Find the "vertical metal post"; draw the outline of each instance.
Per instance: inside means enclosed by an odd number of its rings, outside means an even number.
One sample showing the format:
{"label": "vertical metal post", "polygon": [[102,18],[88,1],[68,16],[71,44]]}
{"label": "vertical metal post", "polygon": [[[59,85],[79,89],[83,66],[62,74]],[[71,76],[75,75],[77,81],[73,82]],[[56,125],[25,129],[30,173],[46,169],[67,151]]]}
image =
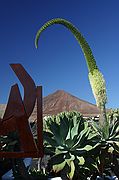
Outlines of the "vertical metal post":
{"label": "vertical metal post", "polygon": [[44,155],[43,140],[43,117],[42,113],[43,115],[42,108],[42,86],[37,86],[37,136],[38,142],[37,146],[39,151],[39,155],[38,153],[39,157],[41,157],[41,159]]}

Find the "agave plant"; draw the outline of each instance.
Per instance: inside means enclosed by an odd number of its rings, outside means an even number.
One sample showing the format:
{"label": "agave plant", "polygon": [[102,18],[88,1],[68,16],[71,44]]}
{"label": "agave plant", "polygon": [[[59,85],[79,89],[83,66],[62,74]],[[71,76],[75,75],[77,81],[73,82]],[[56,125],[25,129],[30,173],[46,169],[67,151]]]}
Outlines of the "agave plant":
{"label": "agave plant", "polygon": [[51,169],[55,172],[61,172],[65,173],[66,177],[70,179],[72,179],[76,171],[77,167],[79,168],[81,165],[81,169],[85,164],[85,160],[86,161],[85,157],[86,153],[94,148],[93,145],[94,145],[91,140],[94,136],[90,137],[90,127],[88,126],[88,122],[86,122],[78,112],[64,112],[57,115],[58,116],[48,117],[48,118],[46,122],[48,127],[47,131],[44,132],[45,148],[45,153],[51,155],[51,158],[49,162],[50,168]]}
{"label": "agave plant", "polygon": [[[24,159],[18,158],[16,159],[14,158],[6,160],[5,158],[0,159],[2,160],[1,164],[3,168],[3,170],[0,170],[4,172],[4,173],[10,169],[8,168],[12,169],[14,178],[16,179],[29,178],[29,173],[28,175],[27,166],[26,168],[23,160]],[[0,142],[1,146],[0,147],[0,151],[11,152],[17,151],[16,152],[20,150],[20,143],[18,133],[17,131],[12,131],[14,132],[10,132],[8,135],[4,136],[1,135],[0,138]],[[6,168],[4,168],[4,164],[6,164]]]}
{"label": "agave plant", "polygon": [[111,121],[119,121],[119,109],[111,109],[107,114],[108,119]]}
{"label": "agave plant", "polygon": [[85,57],[87,65],[89,72],[89,79],[92,89],[94,96],[95,97],[97,106],[100,108],[100,122],[101,126],[102,126],[107,123],[105,107],[107,100],[106,89],[105,85],[105,81],[102,74],[99,70],[96,64],[96,63],[95,59],[93,55],[90,47],[85,39],[78,29],[71,23],[68,21],[64,19],[56,18],[57,19],[53,19],[45,23],[38,31],[36,35],[35,44],[36,48],[38,48],[38,41],[41,34],[46,28],[54,24],[60,24],[64,26],[71,31],[77,40],[81,47]]}
{"label": "agave plant", "polygon": [[[107,121],[108,123],[102,128],[99,123],[98,125],[96,122],[92,122],[92,126],[96,136],[97,133],[97,135],[95,139],[96,146],[94,147],[98,148],[99,152],[98,166],[99,175],[102,176],[105,168],[107,166],[106,161],[112,165],[117,166],[117,164],[119,168],[118,162],[113,158],[116,158],[116,155],[119,155],[119,122],[116,117],[112,118],[110,116],[110,114],[107,119]],[[109,165],[108,163],[108,167],[109,169]],[[119,177],[119,172],[118,175]]]}
{"label": "agave plant", "polygon": [[[91,142],[91,146],[93,142],[94,143],[94,147],[89,151],[94,153],[95,154],[90,156],[95,159],[96,165],[93,161],[95,167],[99,170],[100,175],[103,175],[105,157],[106,157],[110,154],[115,154],[115,153],[119,154],[119,134],[118,121],[114,121],[114,116],[107,116],[106,111],[106,107],[107,99],[105,81],[102,74],[99,70],[96,64],[96,62],[89,45],[83,36],[80,32],[73,24],[68,21],[64,19],[56,18],[58,19],[53,19],[45,23],[38,31],[36,35],[35,44],[36,48],[38,48],[38,43],[41,33],[50,26],[54,24],[60,24],[64,26],[68,29],[69,29],[76,39],[80,45],[85,57],[89,73],[89,79],[93,94],[95,98],[97,106],[100,110],[100,113],[99,124],[93,123],[92,126],[92,132],[91,130],[89,134],[89,128],[85,128],[88,129],[86,135],[84,132],[84,135],[82,132],[86,131],[81,129],[76,131],[79,133],[79,136],[75,134],[71,127],[69,135],[68,135],[65,130],[66,135],[66,139],[67,137],[70,138],[63,141],[65,142],[65,146],[60,146],[60,143],[57,147],[58,138],[56,142],[55,140],[54,142],[54,135],[51,133],[53,132],[57,138],[60,136],[60,138],[59,142],[61,143],[62,138],[62,134],[57,135],[59,129],[59,125],[55,122],[55,117],[54,120],[53,125],[51,125],[52,128],[49,133],[49,137],[48,138],[55,144],[52,147],[53,152],[58,152],[63,151],[67,153],[66,149],[66,143],[70,142],[71,147],[67,146],[75,151],[73,152],[70,150],[70,158],[65,157],[65,163],[61,162],[62,167],[64,167],[67,163],[68,165],[67,159],[71,161],[72,163],[72,167],[71,169],[75,169],[75,162],[74,158],[78,160],[77,156],[80,157],[81,153],[82,152],[84,152],[84,149],[86,150],[87,144],[89,148],[90,147],[88,143],[90,138]],[[82,138],[86,136],[86,139],[84,138],[83,143],[86,145],[80,146],[81,142],[76,138],[79,138],[80,140],[80,134],[83,134]],[[70,126],[74,129],[80,127],[77,122],[74,126]],[[54,128],[57,132],[54,133]],[[80,152],[81,148],[83,148],[83,151],[81,151]],[[64,159],[64,152],[62,156]],[[74,153],[76,151],[77,155]],[[72,133],[74,133],[74,137],[73,135]],[[72,175],[74,172],[74,170],[73,171]],[[87,159],[84,160],[87,161]],[[76,142],[76,147],[75,145]],[[109,161],[109,156],[108,159]],[[55,165],[54,168],[56,167]]]}

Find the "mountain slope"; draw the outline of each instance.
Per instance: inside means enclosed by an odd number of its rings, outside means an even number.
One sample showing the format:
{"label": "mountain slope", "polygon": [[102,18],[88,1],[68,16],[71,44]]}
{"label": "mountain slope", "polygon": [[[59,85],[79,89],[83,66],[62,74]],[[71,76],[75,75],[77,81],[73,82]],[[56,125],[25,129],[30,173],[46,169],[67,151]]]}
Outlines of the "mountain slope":
{"label": "mountain slope", "polygon": [[[80,99],[62,90],[57,90],[57,91],[43,98],[43,116],[50,115],[55,115],[63,111],[70,111],[74,110],[79,112],[85,116],[87,117],[90,116],[97,116],[99,114],[99,110],[97,109],[96,105],[90,103]],[[34,121],[36,118],[36,107],[35,107],[33,112],[30,118],[30,121]],[[5,105],[1,104],[3,105],[0,105],[0,114],[4,114],[3,113],[5,109]]]}
{"label": "mountain slope", "polygon": [[97,109],[96,105],[94,105],[90,103],[80,99],[62,90],[57,90],[56,92],[45,97],[44,96],[44,100],[43,103],[44,101],[43,111],[44,115],[52,114],[56,114],[63,111],[71,111],[73,110],[81,112],[84,116],[94,116],[98,114],[99,114],[99,110]]}

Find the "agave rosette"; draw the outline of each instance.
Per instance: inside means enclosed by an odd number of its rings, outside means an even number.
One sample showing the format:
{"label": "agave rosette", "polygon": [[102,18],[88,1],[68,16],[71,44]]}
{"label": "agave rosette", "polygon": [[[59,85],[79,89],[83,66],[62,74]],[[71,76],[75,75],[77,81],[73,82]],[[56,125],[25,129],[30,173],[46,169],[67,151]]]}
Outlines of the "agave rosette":
{"label": "agave rosette", "polygon": [[45,148],[45,153],[50,154],[52,155],[51,159],[50,164],[52,164],[52,169],[56,172],[60,171],[66,167],[67,165],[68,169],[68,176],[69,176],[71,180],[74,174],[76,165],[82,166],[85,162],[85,155],[86,153],[94,148],[92,141],[91,141],[94,136],[89,136],[91,130],[88,124],[82,117],[79,112],[65,112],[52,117],[48,117],[48,121],[47,122],[48,130],[44,132]]}
{"label": "agave rosette", "polygon": [[96,123],[97,122],[92,122],[92,126],[94,130],[97,135],[97,138],[95,140],[95,144],[97,141],[97,145],[101,146],[102,147],[107,149],[109,153],[110,152],[112,153],[114,151],[118,153],[119,153],[119,121],[114,118],[113,119],[108,116],[107,121],[107,123],[103,127]]}

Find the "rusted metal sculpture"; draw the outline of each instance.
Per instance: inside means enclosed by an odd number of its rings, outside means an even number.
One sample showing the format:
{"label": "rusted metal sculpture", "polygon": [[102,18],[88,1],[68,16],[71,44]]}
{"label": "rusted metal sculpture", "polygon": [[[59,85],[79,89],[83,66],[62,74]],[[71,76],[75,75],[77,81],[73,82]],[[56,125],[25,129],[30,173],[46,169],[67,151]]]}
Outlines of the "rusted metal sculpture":
{"label": "rusted metal sculpture", "polygon": [[[16,152],[11,152],[1,151],[0,154],[0,158],[5,157],[3,158],[7,158],[36,157],[43,157],[43,141],[42,132],[43,128],[42,115],[42,86],[36,86],[34,82],[30,76],[25,70],[21,64],[10,64],[11,67],[20,81],[23,86],[24,90],[24,96],[23,101],[19,90],[19,88],[17,84],[16,84],[11,87],[11,89],[6,109],[4,115],[2,119],[0,119],[0,135],[8,135],[8,133],[15,131],[17,131],[19,136],[20,144],[20,151]],[[33,137],[30,126],[28,120],[33,110],[37,101],[37,145]]]}

